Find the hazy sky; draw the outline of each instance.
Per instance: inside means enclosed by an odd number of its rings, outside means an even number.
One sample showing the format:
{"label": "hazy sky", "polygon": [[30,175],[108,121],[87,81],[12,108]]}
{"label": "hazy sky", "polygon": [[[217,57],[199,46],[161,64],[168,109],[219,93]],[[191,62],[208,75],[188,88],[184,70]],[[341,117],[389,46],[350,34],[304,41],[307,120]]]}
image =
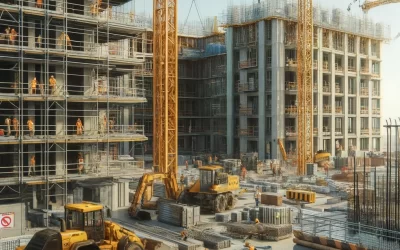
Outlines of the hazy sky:
{"label": "hazy sky", "polygon": [[[382,57],[382,98],[381,107],[384,119],[391,117],[392,119],[400,117],[400,38],[383,46]],[[377,22],[383,22],[391,27],[392,38],[400,32],[400,7],[400,3],[396,4],[391,4],[384,6],[378,7],[369,11],[368,16]],[[227,5],[232,3],[237,4],[251,4],[257,0],[196,0],[199,10],[201,16],[217,16],[227,9]],[[314,0],[314,3],[319,4],[325,7],[334,8],[340,8],[346,11],[349,5],[354,0]],[[183,22],[187,17],[192,0],[178,0],[179,21]],[[142,12],[151,13],[152,9],[152,0],[136,0],[136,12]],[[364,15],[358,6],[358,1],[352,5],[351,10],[352,14],[360,16]],[[195,21],[199,20],[195,9],[193,6],[188,20]]]}

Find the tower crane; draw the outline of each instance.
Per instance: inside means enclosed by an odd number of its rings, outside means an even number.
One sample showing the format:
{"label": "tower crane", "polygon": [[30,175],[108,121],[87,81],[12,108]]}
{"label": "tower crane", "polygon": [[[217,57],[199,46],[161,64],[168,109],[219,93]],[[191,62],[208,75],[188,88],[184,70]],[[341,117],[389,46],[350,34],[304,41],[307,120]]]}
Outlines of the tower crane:
{"label": "tower crane", "polygon": [[297,97],[298,105],[297,130],[298,128],[297,153],[297,175],[305,175],[305,167],[307,163],[313,163],[313,89],[312,82],[313,71],[312,67],[313,49],[313,4],[312,0],[298,0],[298,15],[297,38],[297,75],[298,93]]}
{"label": "tower crane", "polygon": [[131,217],[149,218],[149,213],[145,211],[139,211],[140,207],[146,209],[155,209],[158,205],[150,201],[153,191],[153,185],[155,181],[162,181],[165,186],[166,199],[178,200],[183,192],[186,201],[204,206],[208,205],[214,212],[221,212],[227,209],[232,209],[235,205],[234,193],[239,191],[239,177],[226,174],[221,166],[210,166],[199,168],[201,176],[205,177],[197,181],[191,186],[184,190],[177,182],[178,170],[178,41],[177,8],[178,0],[153,0],[153,163],[153,173],[146,173],[141,177],[132,202],[128,212]]}
{"label": "tower crane", "polygon": [[400,0],[365,0],[364,4],[361,5],[362,9],[365,11],[367,11],[373,8],[384,5],[395,3],[400,3]]}

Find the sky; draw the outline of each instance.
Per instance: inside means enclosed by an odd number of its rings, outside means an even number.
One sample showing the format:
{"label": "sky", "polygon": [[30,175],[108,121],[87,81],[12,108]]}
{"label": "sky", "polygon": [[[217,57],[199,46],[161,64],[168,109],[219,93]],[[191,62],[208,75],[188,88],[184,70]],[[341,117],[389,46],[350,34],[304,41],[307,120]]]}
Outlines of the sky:
{"label": "sky", "polygon": [[[383,46],[382,57],[382,79],[381,88],[382,94],[381,109],[383,121],[381,122],[383,126],[384,120],[389,118],[396,119],[400,116],[400,65],[400,38],[391,42]],[[394,38],[400,31],[400,7],[400,3],[377,7],[369,11],[367,15],[375,21],[384,23],[391,26],[391,37]],[[200,15],[201,17],[219,16],[224,10],[226,11],[228,4],[251,4],[257,0],[196,0]],[[350,13],[362,17],[364,14],[358,6],[358,1],[364,2],[364,0],[359,0],[355,3],[352,2],[355,0],[314,0],[314,4],[319,4],[324,7],[331,8],[339,8],[346,11],[350,3],[353,3]],[[193,6],[189,16],[189,9],[193,0],[178,0],[178,11],[179,21],[183,23],[188,16],[188,21],[198,21],[199,19],[195,8]],[[135,6],[136,12],[145,12],[151,14],[152,10],[152,0],[136,0]]]}

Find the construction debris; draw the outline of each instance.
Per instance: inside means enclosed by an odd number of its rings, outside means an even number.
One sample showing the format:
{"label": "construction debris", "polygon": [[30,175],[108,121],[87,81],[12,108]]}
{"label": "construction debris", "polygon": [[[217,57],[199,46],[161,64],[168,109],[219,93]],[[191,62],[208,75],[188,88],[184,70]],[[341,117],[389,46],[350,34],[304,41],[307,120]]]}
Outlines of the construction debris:
{"label": "construction debris", "polygon": [[227,229],[226,234],[231,235],[233,238],[235,234],[238,238],[238,236],[244,236],[242,235],[248,236],[253,235],[257,237],[261,240],[272,240],[277,241],[283,239],[288,238],[292,236],[292,225],[290,224],[283,225],[259,224],[232,223],[225,223],[224,225]]}

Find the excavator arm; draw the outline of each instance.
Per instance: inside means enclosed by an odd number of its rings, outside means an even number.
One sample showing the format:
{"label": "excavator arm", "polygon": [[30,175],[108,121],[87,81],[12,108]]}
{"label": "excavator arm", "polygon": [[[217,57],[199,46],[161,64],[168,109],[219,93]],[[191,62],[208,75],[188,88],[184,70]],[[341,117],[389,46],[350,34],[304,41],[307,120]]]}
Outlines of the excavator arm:
{"label": "excavator arm", "polygon": [[281,139],[278,139],[278,143],[281,153],[282,157],[284,161],[287,161],[287,156],[283,143]]}
{"label": "excavator arm", "polygon": [[[163,182],[165,186],[167,198],[170,198],[176,200],[179,198],[181,191],[178,186],[177,181],[174,174],[156,173],[146,173],[141,177],[138,185],[133,199],[130,207],[128,211],[131,217],[137,217],[141,202],[141,201],[145,194],[147,188],[150,187],[152,188],[154,181],[158,180]],[[155,206],[151,207],[147,206],[147,208],[151,209],[155,209]]]}
{"label": "excavator arm", "polygon": [[393,3],[400,3],[400,0],[366,0],[362,6],[362,9],[365,11],[367,11],[371,9],[376,7]]}

